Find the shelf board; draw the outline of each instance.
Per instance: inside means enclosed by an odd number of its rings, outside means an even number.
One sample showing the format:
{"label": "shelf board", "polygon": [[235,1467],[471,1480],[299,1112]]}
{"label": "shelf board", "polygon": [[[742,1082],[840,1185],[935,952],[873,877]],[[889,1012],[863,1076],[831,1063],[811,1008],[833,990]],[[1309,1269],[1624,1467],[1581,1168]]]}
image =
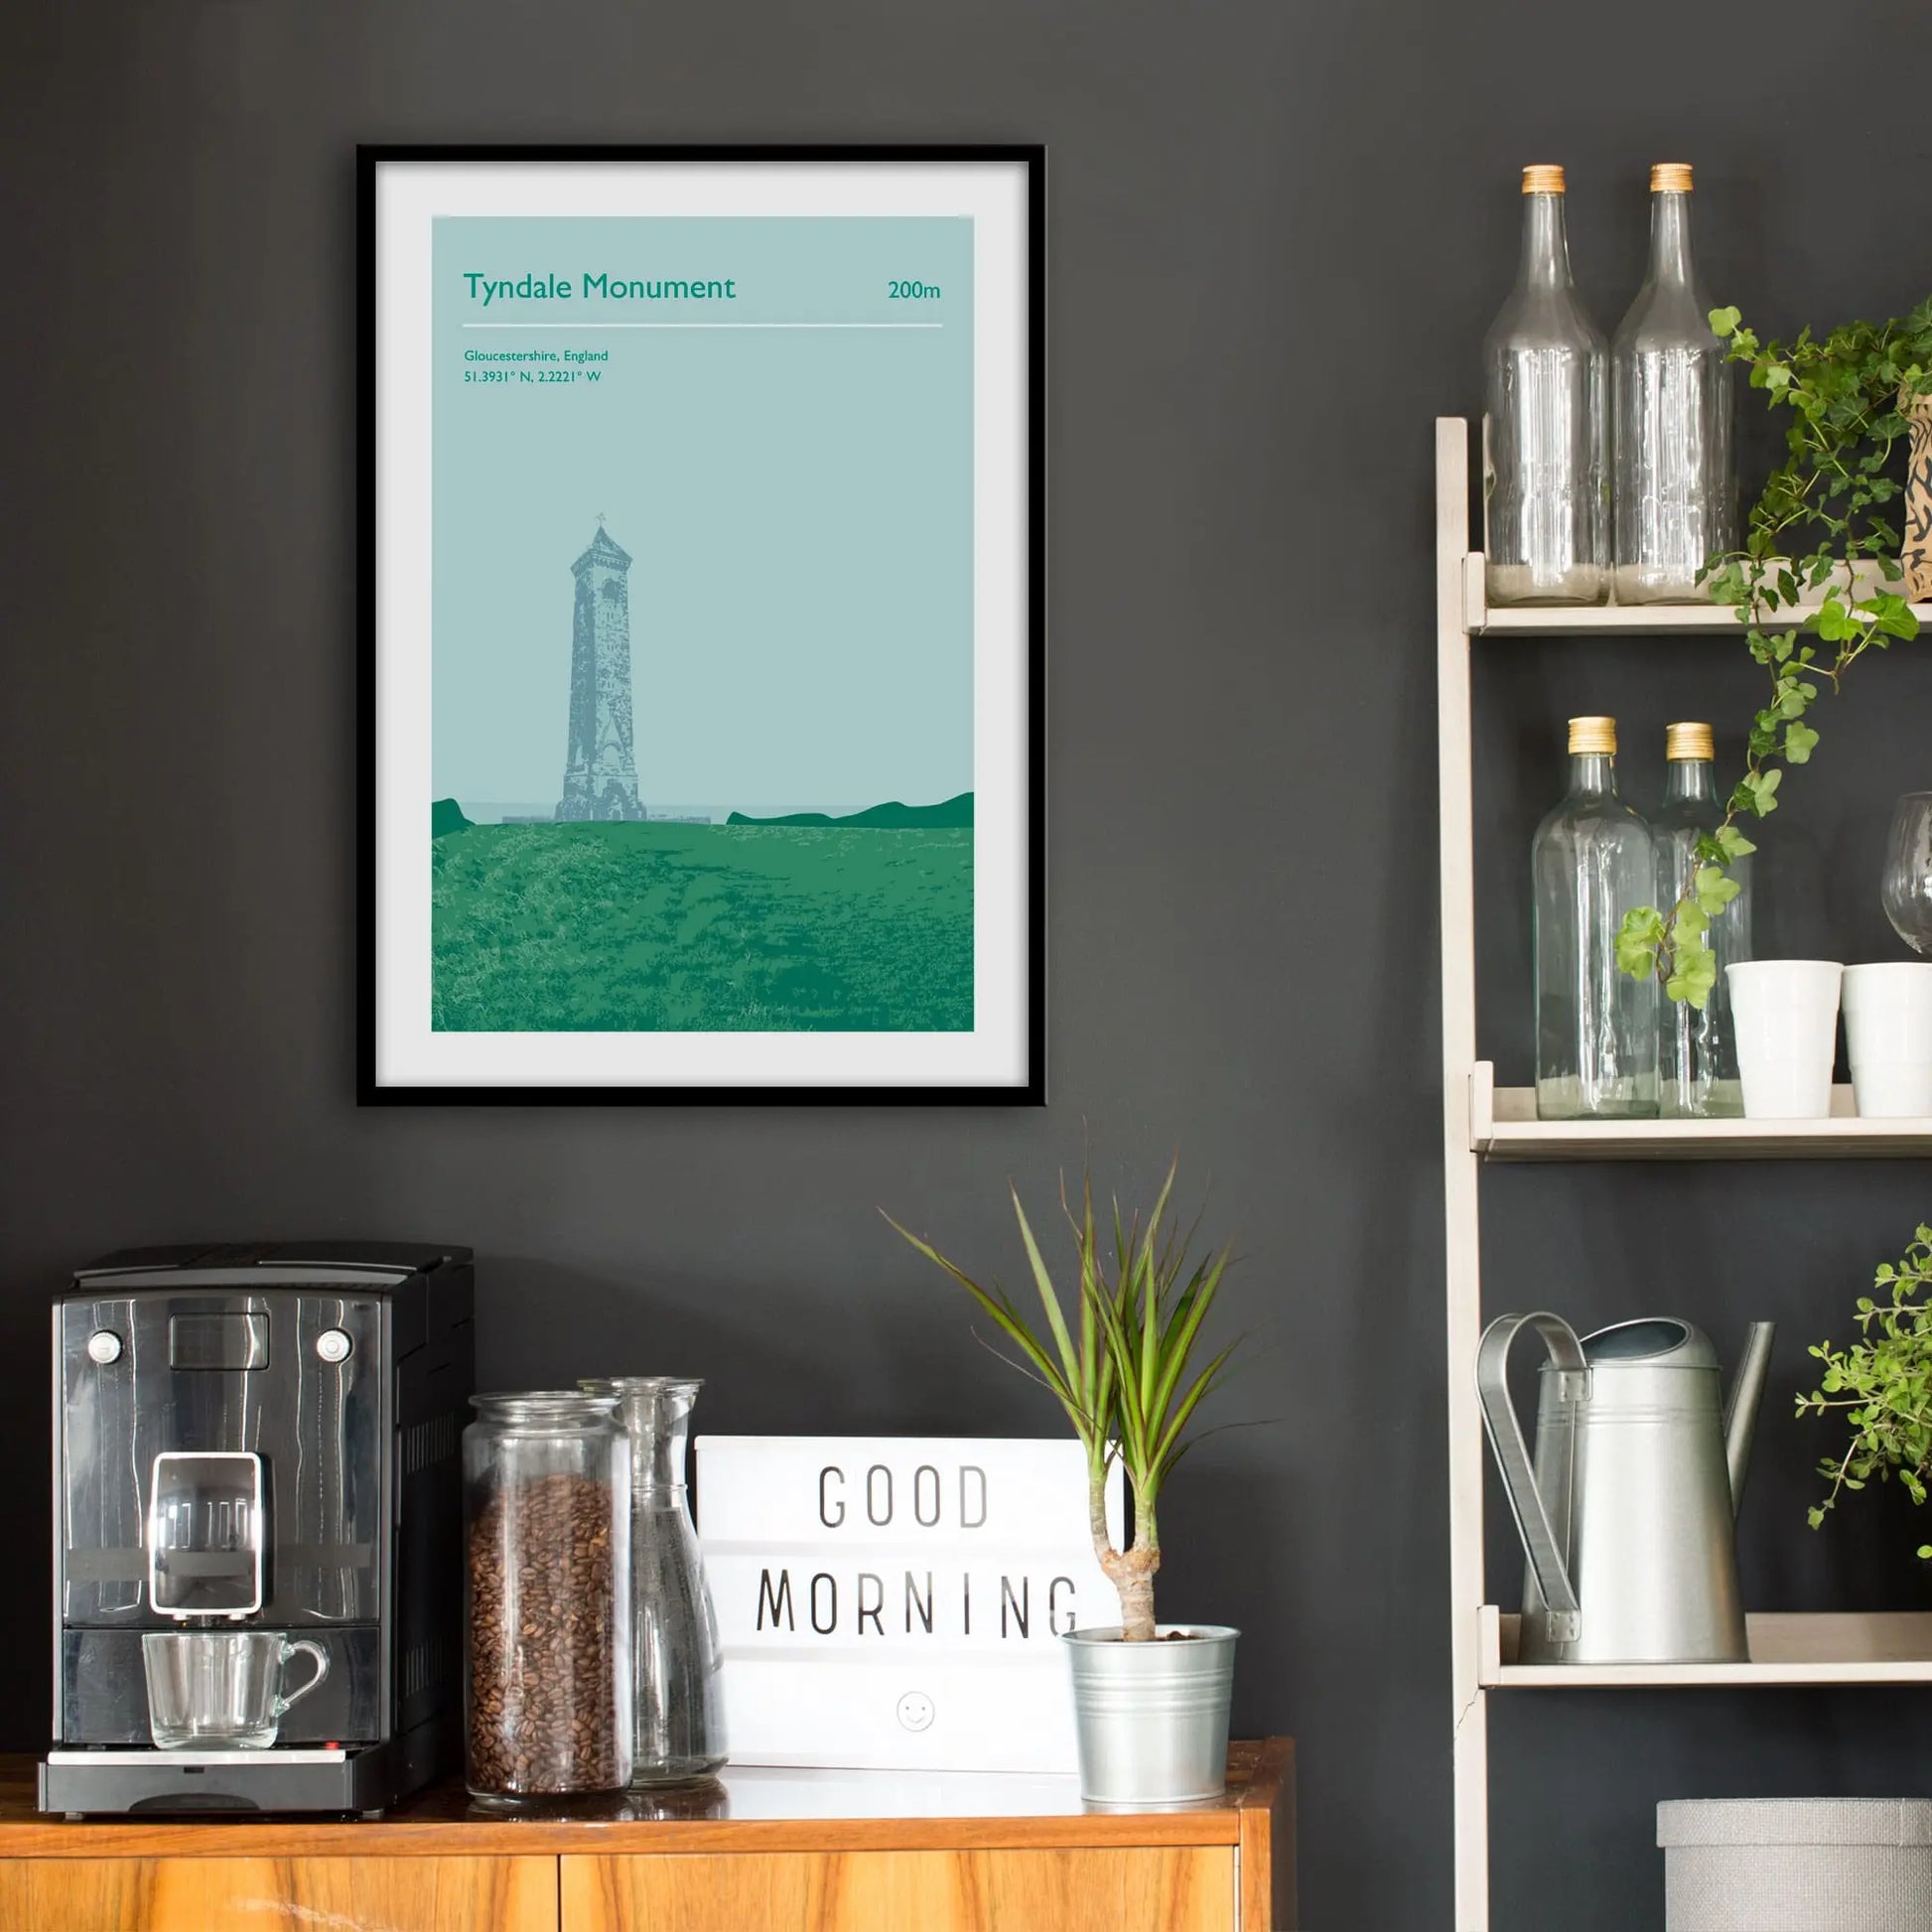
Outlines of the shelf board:
{"label": "shelf board", "polygon": [[[1483,554],[1475,551],[1464,556],[1464,625],[1472,635],[1546,636],[1572,634],[1616,635],[1740,634],[1741,627],[1735,607],[1712,604],[1617,606],[1490,606],[1486,600]],[[1774,627],[1794,627],[1821,600],[1815,600],[1785,615]],[[1911,606],[1922,626],[1932,629],[1932,603]],[[1860,590],[1888,588],[1882,577],[1875,574],[1860,585]]]}
{"label": "shelf board", "polygon": [[1533,1088],[1495,1087],[1493,1063],[1479,1061],[1470,1078],[1470,1145],[1489,1161],[1710,1160],[1932,1157],[1932,1118],[1861,1119],[1857,1114],[1851,1086],[1835,1086],[1830,1118],[1789,1120],[1750,1119],[1600,1121],[1541,1121],[1536,1118],[1536,1096]]}
{"label": "shelf board", "polygon": [[1820,1614],[1756,1613],[1746,1615],[1750,1662],[1740,1664],[1523,1665],[1515,1662],[1520,1618],[1485,1604],[1479,1610],[1479,1682],[1488,1689],[1582,1689],[1893,1685],[1932,1684],[1932,1611]]}

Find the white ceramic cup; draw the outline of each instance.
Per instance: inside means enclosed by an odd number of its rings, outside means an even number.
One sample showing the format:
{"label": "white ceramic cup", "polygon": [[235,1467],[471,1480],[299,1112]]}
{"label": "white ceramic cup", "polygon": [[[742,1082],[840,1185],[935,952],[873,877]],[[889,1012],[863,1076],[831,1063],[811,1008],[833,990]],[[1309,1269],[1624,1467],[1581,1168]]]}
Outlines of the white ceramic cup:
{"label": "white ceramic cup", "polygon": [[1830,1114],[1840,993],[1844,969],[1838,962],[1794,960],[1740,962],[1726,968],[1746,1118],[1822,1118]]}
{"label": "white ceramic cup", "polygon": [[1846,968],[1842,993],[1848,1051],[1860,1117],[1932,1117],[1932,960],[1856,965]]}

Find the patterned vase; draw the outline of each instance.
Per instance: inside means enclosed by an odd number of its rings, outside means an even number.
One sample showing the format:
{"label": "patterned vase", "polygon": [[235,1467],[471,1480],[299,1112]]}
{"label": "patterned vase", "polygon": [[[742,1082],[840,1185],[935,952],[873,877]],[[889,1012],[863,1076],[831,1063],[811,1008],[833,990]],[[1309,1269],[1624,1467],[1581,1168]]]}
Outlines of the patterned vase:
{"label": "patterned vase", "polygon": [[1905,580],[1904,595],[1913,602],[1932,602],[1932,395],[1923,395],[1905,409],[1909,428],[1908,472],[1904,511],[1904,537],[1902,559]]}

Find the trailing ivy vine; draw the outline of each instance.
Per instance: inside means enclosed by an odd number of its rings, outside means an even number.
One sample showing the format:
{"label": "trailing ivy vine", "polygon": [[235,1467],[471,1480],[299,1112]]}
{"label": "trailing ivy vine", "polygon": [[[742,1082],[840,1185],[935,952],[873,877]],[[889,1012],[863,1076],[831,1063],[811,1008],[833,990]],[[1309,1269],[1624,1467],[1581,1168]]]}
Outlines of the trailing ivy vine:
{"label": "trailing ivy vine", "polygon": [[[1711,312],[1711,327],[1728,345],[1727,359],[1749,364],[1749,385],[1792,414],[1785,462],[1773,473],[1749,514],[1743,548],[1709,564],[1703,580],[1713,601],[1736,606],[1751,655],[1770,678],[1768,701],[1756,714],[1747,742],[1746,766],[1718,825],[1699,841],[1690,889],[1668,912],[1648,905],[1625,914],[1617,940],[1618,966],[1634,978],[1656,974],[1669,998],[1703,1008],[1716,983],[1717,962],[1708,931],[1740,888],[1727,869],[1755,848],[1738,823],[1774,811],[1785,769],[1807,763],[1820,735],[1808,716],[1827,683],[1836,693],[1846,673],[1864,653],[1916,635],[1918,622],[1907,601],[1871,580],[1898,581],[1900,537],[1888,510],[1903,488],[1895,474],[1908,436],[1905,410],[1932,391],[1932,297],[1908,315],[1881,325],[1851,323],[1818,340],[1806,329],[1792,343],[1760,342],[1733,307]],[[1812,597],[1822,600],[1799,620],[1789,614]]]}

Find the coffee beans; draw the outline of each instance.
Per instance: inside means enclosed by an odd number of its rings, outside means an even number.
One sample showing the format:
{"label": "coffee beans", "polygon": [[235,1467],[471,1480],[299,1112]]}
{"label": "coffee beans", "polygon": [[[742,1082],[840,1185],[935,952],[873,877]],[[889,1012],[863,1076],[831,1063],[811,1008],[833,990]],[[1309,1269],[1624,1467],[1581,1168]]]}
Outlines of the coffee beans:
{"label": "coffee beans", "polygon": [[627,1779],[628,1755],[620,1727],[620,1609],[613,1488],[591,1476],[569,1472],[506,1480],[499,1478],[473,1499],[469,1539],[469,1784],[478,1793],[524,1796],[617,1789]]}

